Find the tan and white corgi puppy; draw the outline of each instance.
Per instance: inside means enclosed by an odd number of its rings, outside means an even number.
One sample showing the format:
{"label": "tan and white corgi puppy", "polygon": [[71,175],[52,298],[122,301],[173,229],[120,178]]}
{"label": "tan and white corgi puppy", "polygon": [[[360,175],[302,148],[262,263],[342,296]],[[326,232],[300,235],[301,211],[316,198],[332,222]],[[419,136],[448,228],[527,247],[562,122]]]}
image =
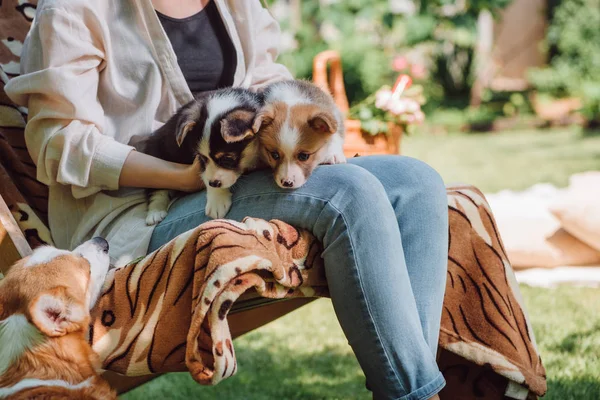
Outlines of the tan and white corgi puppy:
{"label": "tan and white corgi puppy", "polygon": [[316,166],[320,164],[334,164],[347,162],[343,152],[344,134],[344,124],[342,115],[331,96],[310,82],[299,80],[287,80],[271,84],[263,91],[264,103],[254,122],[253,128],[258,134],[262,160],[273,169],[276,183],[282,188],[298,188],[304,184]]}
{"label": "tan and white corgi puppy", "polygon": [[82,244],[73,251],[66,251],[47,246],[38,248],[29,256],[17,262],[0,282],[0,399],[74,398],[79,399],[116,399],[116,395],[107,382],[98,375],[99,359],[85,338],[90,321],[90,310],[97,301],[109,267],[108,243],[103,238],[94,238]]}
{"label": "tan and white corgi puppy", "polygon": [[[257,113],[262,104],[262,96],[242,88],[228,88],[204,94],[181,108],[165,125],[153,133],[144,145],[143,152],[168,161],[187,164],[191,164],[195,157],[199,158],[202,170],[201,177],[207,187],[207,201],[205,213],[212,218],[224,218],[231,206],[231,188],[242,174],[257,168],[260,160],[258,146],[252,126]],[[154,225],[166,217],[170,199],[169,191],[152,191],[146,221],[148,225]]]}

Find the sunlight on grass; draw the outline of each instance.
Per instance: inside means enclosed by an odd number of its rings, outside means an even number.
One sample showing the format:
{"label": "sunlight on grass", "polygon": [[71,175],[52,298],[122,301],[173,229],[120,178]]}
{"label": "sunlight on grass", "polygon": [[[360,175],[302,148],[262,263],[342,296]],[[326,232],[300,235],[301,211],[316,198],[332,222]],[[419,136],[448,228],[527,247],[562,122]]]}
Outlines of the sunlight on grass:
{"label": "sunlight on grass", "polygon": [[402,144],[403,154],[421,159],[429,163],[440,173],[447,183],[467,183],[475,185],[488,194],[504,189],[522,190],[538,182],[546,182],[561,186],[567,185],[568,177],[574,173],[589,170],[600,169],[600,136],[584,136],[575,128],[558,130],[509,132],[500,134],[452,134],[445,136],[417,135],[405,139]]}
{"label": "sunlight on grass", "polygon": [[523,286],[522,290],[548,377],[548,394],[543,398],[550,400],[597,400],[600,395],[600,314],[598,310],[600,303],[600,290],[569,287],[562,287],[555,289],[542,289]]}

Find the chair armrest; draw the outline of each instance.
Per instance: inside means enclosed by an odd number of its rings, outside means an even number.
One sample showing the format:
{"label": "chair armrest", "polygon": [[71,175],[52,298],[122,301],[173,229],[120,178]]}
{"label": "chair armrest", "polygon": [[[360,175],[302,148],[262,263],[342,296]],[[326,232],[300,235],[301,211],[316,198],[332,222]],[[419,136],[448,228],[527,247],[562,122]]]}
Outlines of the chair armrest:
{"label": "chair armrest", "polygon": [[347,96],[343,79],[343,73],[340,54],[336,51],[332,50],[328,50],[320,53],[315,56],[313,62],[313,82],[322,89],[331,92],[335,102],[342,112],[346,114],[349,108]]}
{"label": "chair armrest", "polygon": [[17,261],[31,254],[32,250],[19,228],[3,198],[0,195],[0,273],[6,274],[9,268]]}

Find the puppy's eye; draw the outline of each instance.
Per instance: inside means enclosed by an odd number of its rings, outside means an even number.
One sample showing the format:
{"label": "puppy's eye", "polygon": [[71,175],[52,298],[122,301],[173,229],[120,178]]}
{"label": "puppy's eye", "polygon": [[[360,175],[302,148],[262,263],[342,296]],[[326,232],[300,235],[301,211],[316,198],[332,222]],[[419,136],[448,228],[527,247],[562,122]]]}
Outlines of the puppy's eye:
{"label": "puppy's eye", "polygon": [[201,169],[204,170],[206,169],[206,166],[208,162],[208,158],[206,156],[199,154],[198,156],[200,163]]}
{"label": "puppy's eye", "polygon": [[221,157],[218,162],[219,165],[225,168],[235,168],[237,159],[233,156],[227,155]]}
{"label": "puppy's eye", "polygon": [[306,161],[310,158],[310,154],[308,153],[302,152],[298,154],[297,157],[299,161]]}
{"label": "puppy's eye", "polygon": [[271,157],[275,160],[276,160],[276,161],[280,159],[280,156],[278,152],[272,151],[274,152],[270,152]]}

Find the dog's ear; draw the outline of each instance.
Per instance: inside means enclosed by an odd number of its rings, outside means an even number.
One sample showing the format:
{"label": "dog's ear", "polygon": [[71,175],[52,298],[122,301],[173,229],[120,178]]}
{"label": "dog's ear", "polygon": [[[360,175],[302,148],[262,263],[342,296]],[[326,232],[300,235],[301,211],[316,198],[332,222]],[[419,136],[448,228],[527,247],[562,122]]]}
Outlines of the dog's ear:
{"label": "dog's ear", "polygon": [[89,312],[83,304],[77,301],[67,293],[67,287],[61,286],[42,293],[34,299],[28,307],[29,315],[32,323],[44,334],[50,337],[56,337],[63,336],[70,332],[82,331],[87,328],[90,318]]}
{"label": "dog's ear", "polygon": [[178,112],[175,131],[177,145],[181,146],[187,135],[196,125],[202,118],[206,118],[204,115],[206,111],[204,105],[199,100],[194,100],[185,106]]}
{"label": "dog's ear", "polygon": [[275,112],[274,107],[268,104],[263,106],[255,116],[254,121],[252,125],[252,129],[256,135],[260,130],[260,129],[272,123],[275,117]]}
{"label": "dog's ear", "polygon": [[311,128],[316,131],[325,134],[332,134],[336,132],[338,128],[338,124],[335,118],[331,113],[325,112],[319,112],[309,119],[308,123]]}
{"label": "dog's ear", "polygon": [[176,141],[178,146],[180,147],[185,139],[185,138],[190,130],[196,125],[196,121],[190,121],[185,123],[178,127],[176,135]]}
{"label": "dog's ear", "polygon": [[255,133],[252,129],[249,128],[252,124],[256,114],[254,111],[239,109],[231,112],[224,118],[220,120],[221,126],[221,134],[226,143],[233,143],[242,141],[254,137]]}

